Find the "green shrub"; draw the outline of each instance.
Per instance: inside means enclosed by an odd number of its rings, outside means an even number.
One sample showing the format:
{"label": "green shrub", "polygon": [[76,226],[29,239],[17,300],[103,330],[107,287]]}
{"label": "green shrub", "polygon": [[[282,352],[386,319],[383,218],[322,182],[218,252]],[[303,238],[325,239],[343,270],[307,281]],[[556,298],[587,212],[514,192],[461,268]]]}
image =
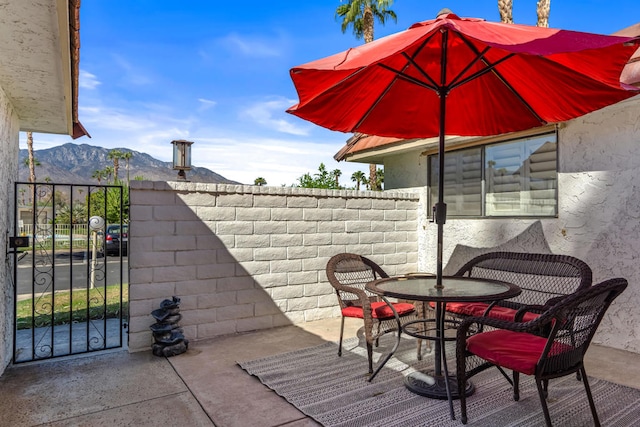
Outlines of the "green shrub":
{"label": "green shrub", "polygon": [[33,327],[47,327],[107,318],[117,318],[121,316],[126,317],[128,313],[128,285],[122,285],[122,296],[120,290],[120,285],[113,285],[106,288],[102,287],[88,290],[59,291],[53,294],[47,294],[36,297],[34,305],[32,299],[25,299],[17,303],[16,316],[17,329],[29,329]]}

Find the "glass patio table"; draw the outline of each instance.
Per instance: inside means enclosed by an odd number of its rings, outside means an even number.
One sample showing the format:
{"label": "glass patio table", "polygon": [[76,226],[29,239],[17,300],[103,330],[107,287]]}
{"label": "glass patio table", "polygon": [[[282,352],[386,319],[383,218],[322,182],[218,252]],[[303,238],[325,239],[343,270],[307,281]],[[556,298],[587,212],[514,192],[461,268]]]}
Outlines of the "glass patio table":
{"label": "glass patio table", "polygon": [[[434,303],[435,309],[435,319],[421,319],[401,324],[398,315],[395,316],[399,326],[396,344],[389,355],[382,361],[370,379],[371,381],[397,349],[403,332],[414,337],[435,341],[435,365],[432,373],[415,372],[405,377],[405,386],[413,392],[428,397],[448,400],[452,419],[455,419],[452,401],[460,396],[455,375],[450,375],[447,366],[445,347],[445,342],[453,339],[445,337],[445,311],[447,302],[492,302],[515,297],[521,293],[521,289],[514,284],[489,279],[447,276],[442,277],[442,288],[436,288],[436,277],[431,275],[411,275],[376,280],[365,285],[367,290],[380,296],[387,303],[389,297],[393,298]],[[421,324],[425,325],[430,322],[435,322],[435,337],[415,330],[415,325]],[[474,385],[469,383],[464,395],[471,395],[474,391]]]}

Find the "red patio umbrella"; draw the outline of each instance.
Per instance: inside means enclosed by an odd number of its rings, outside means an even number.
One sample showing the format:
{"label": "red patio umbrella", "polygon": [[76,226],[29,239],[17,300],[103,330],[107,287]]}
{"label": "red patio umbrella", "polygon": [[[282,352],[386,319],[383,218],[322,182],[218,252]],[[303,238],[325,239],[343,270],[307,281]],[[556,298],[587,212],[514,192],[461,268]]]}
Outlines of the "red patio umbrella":
{"label": "red patio umbrella", "polygon": [[496,23],[474,18],[462,18],[444,9],[436,19],[415,24],[405,31],[291,69],[290,74],[299,96],[299,103],[286,111],[331,130],[401,138],[425,138],[439,136],[439,189],[435,215],[438,226],[437,287],[441,287],[443,226],[447,217],[443,196],[445,135],[484,136],[506,133],[572,119],[636,95],[640,89],[620,83],[622,69],[637,48],[637,39],[521,25]]}

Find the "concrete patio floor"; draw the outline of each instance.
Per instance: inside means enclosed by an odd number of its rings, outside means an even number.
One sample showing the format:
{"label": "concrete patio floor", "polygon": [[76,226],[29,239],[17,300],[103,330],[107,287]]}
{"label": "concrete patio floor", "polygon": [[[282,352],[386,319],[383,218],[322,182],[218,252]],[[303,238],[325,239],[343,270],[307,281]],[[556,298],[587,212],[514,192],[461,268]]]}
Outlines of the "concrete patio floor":
{"label": "concrete patio floor", "polygon": [[[191,343],[188,352],[168,359],[154,356],[150,351],[130,354],[125,350],[14,366],[10,366],[0,378],[0,426],[196,426],[243,427],[251,425],[264,427],[277,426],[297,427],[318,425],[241,369],[235,361],[248,360],[321,344],[325,341],[336,341],[339,335],[340,319],[330,319],[309,323],[222,337],[205,342]],[[586,368],[589,375],[640,389],[640,355],[593,345],[587,355]],[[354,337],[362,325],[362,321],[347,319],[345,337]]]}

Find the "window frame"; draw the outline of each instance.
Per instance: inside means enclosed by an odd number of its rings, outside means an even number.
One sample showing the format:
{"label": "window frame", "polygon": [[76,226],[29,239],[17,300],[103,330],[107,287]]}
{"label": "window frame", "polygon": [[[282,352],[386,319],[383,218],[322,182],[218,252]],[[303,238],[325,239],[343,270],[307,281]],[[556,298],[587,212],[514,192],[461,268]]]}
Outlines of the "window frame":
{"label": "window frame", "polygon": [[[557,218],[559,211],[559,181],[558,177],[559,169],[559,158],[560,148],[558,127],[552,129],[547,129],[536,132],[528,132],[503,138],[492,138],[488,142],[486,138],[481,141],[451,150],[446,150],[445,155],[462,151],[480,148],[481,175],[480,180],[480,215],[461,215],[448,212],[447,218],[456,219],[523,219],[532,218],[536,219],[545,218]],[[487,215],[487,160],[486,149],[489,147],[538,138],[543,138],[547,136],[553,136],[555,140],[555,191],[554,198],[555,202],[553,214],[533,214],[529,213],[520,215],[507,214],[503,215]],[[429,219],[433,221],[433,207],[437,201],[437,191],[434,192],[433,181],[438,179],[433,172],[433,166],[437,167],[437,159],[438,153],[433,153],[428,155],[426,164],[427,170],[427,200],[430,207],[427,213]]]}

